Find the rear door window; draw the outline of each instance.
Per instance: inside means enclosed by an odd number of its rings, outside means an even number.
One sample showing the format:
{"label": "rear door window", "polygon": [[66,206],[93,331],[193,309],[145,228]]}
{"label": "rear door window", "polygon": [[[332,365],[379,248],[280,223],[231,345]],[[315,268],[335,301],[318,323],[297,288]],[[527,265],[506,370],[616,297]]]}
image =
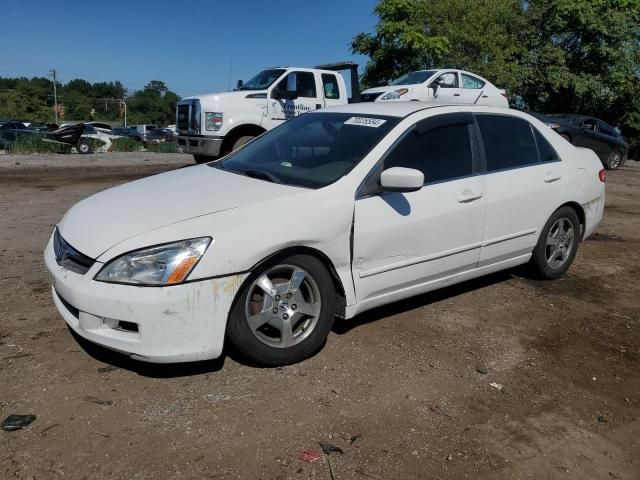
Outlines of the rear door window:
{"label": "rear door window", "polygon": [[485,83],[481,80],[477,78],[467,74],[461,74],[462,78],[463,88],[468,89],[482,89]]}
{"label": "rear door window", "polygon": [[337,78],[334,74],[321,74],[325,98],[330,99],[340,99],[340,93]]}
{"label": "rear door window", "polygon": [[531,125],[526,120],[506,115],[481,114],[476,117],[482,136],[485,152],[487,167],[488,172],[516,168],[538,163],[538,152]]}
{"label": "rear door window", "polygon": [[538,148],[539,160],[541,162],[548,162],[559,161],[560,157],[552,146],[537,129],[533,128],[534,133],[536,142]]}

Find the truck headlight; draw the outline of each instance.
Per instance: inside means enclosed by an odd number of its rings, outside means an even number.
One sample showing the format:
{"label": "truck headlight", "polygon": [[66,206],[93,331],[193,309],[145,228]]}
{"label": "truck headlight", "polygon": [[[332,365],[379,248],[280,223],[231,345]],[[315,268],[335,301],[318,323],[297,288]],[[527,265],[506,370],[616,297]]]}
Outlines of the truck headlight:
{"label": "truck headlight", "polygon": [[400,88],[402,89],[397,89],[389,92],[382,96],[380,100],[384,101],[387,100],[394,100],[398,99],[409,91],[407,88]]}
{"label": "truck headlight", "polygon": [[124,254],[106,264],[96,276],[94,280],[110,283],[162,286],[182,283],[189,275],[212,241],[210,237],[200,237],[138,250]]}
{"label": "truck headlight", "polygon": [[219,131],[223,124],[223,114],[218,112],[205,112],[205,130],[210,131]]}

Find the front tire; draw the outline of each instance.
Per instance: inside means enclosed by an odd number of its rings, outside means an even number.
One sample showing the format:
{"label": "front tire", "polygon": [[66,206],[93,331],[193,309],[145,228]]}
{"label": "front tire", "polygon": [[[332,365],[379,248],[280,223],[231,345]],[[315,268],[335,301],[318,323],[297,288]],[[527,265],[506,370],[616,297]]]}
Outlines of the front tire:
{"label": "front tire", "polygon": [[247,135],[246,136],[242,136],[237,139],[234,143],[232,148],[232,152],[243,146],[255,138],[255,136]]}
{"label": "front tire", "polygon": [[84,141],[79,141],[76,147],[77,152],[81,154],[88,154],[92,151],[90,146],[88,142]]}
{"label": "front tire", "polygon": [[530,263],[535,275],[544,279],[556,279],[565,273],[572,263],[575,257],[579,243],[581,228],[579,220],[575,210],[570,207],[562,207],[553,213],[543,228],[537,244],[534,250]]}
{"label": "front tire", "polygon": [[242,356],[254,364],[271,367],[295,363],[311,356],[319,350],[325,342],[333,324],[336,309],[334,284],[330,274],[321,262],[314,257],[303,255],[295,255],[276,262],[271,262],[250,276],[235,302],[230,314],[227,332],[229,339]]}

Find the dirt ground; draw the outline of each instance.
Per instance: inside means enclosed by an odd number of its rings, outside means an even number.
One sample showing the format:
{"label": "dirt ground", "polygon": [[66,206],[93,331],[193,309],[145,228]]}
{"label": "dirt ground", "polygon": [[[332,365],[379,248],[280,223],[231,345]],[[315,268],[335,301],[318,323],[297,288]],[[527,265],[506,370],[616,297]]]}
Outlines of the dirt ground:
{"label": "dirt ground", "polygon": [[[281,479],[290,478],[347,479],[639,479],[640,470],[640,164],[632,162],[619,171],[608,173],[606,217],[596,236],[581,245],[575,263],[564,278],[551,282],[532,281],[518,272],[509,271],[381,308],[349,321],[337,322],[325,348],[314,358],[287,368],[261,369],[244,365],[232,352],[218,361],[173,366],[140,364],[72,337],[52,303],[42,252],[54,225],[72,204],[91,193],[137,178],[192,163],[188,156],[150,154],[0,157],[0,420],[11,413],[38,415],[27,429],[0,433],[0,479],[45,479]],[[319,441],[339,447],[344,453],[334,452],[315,463],[300,462],[296,454],[306,448],[319,448]],[[504,385],[501,391],[489,385],[493,382]]]}

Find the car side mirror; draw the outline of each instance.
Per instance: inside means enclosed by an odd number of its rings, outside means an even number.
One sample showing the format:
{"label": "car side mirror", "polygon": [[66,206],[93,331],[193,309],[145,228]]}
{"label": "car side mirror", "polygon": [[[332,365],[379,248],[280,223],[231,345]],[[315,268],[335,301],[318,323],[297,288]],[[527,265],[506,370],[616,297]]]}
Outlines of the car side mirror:
{"label": "car side mirror", "polygon": [[439,89],[440,89],[440,83],[436,80],[437,81],[433,81],[429,86],[429,88],[433,89],[433,94],[434,98],[437,98]]}
{"label": "car side mirror", "polygon": [[242,88],[243,84],[243,80],[240,79],[238,80],[237,81],[236,89],[238,90]]}
{"label": "car side mirror", "polygon": [[420,190],[424,184],[424,174],[420,171],[415,169],[400,167],[393,167],[385,170],[381,173],[379,183],[380,187],[383,191],[394,192],[411,192]]}

